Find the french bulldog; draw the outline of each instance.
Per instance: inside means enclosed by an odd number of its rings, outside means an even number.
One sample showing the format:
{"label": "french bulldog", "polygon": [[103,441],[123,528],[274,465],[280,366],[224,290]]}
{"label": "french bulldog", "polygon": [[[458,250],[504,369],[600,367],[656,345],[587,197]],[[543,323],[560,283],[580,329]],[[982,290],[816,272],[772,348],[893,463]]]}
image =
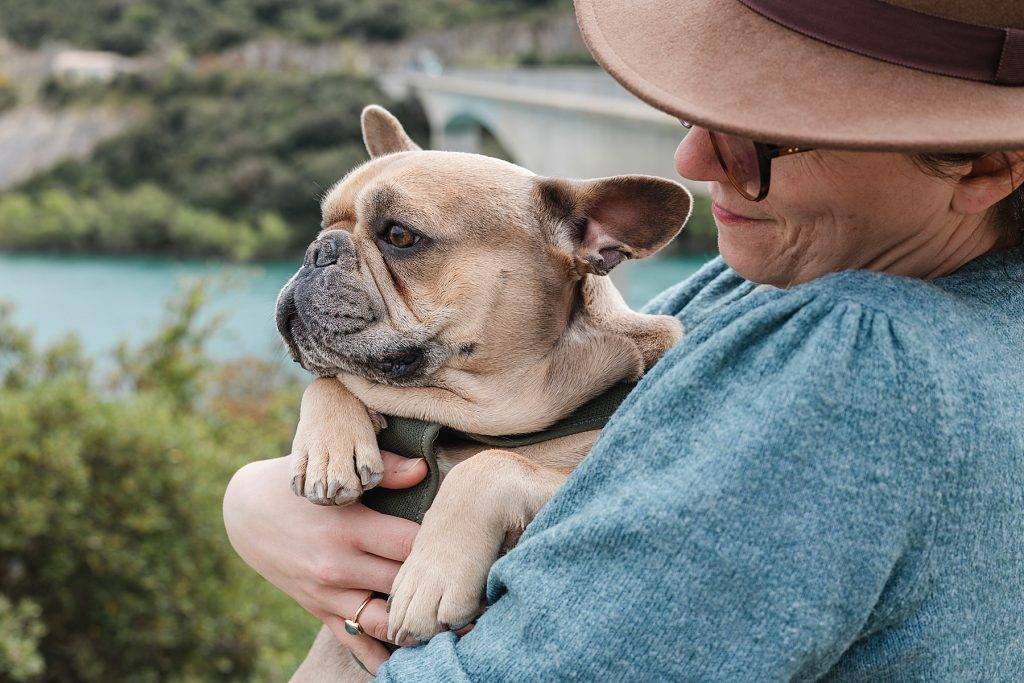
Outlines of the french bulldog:
{"label": "french bulldog", "polygon": [[[277,326],[293,358],[316,377],[303,395],[289,472],[293,491],[319,505],[346,505],[381,481],[383,466],[375,436],[388,415],[431,421],[474,435],[523,434],[546,428],[620,381],[636,380],[683,336],[677,318],[636,313],[628,308],[606,274],[622,261],[651,255],[675,237],[689,216],[692,197],[678,182],[633,174],[585,181],[541,177],[512,163],[472,154],[421,150],[387,110],[371,105],[362,112],[363,138],[371,158],[332,186],[322,201],[322,230],[277,300]],[[468,623],[479,614],[487,572],[503,548],[513,542],[591,448],[597,430],[505,451],[476,444],[446,444],[437,457],[444,479],[392,589],[388,631],[391,640],[426,639],[443,629]],[[326,629],[293,680],[366,680]]]}

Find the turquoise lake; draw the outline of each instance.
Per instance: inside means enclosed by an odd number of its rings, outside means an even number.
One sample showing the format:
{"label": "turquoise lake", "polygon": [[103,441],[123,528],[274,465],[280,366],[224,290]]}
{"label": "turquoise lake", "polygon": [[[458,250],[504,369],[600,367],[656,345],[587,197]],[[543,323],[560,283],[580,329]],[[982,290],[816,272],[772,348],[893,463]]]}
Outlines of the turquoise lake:
{"label": "turquoise lake", "polygon": [[[166,304],[187,284],[201,280],[207,283],[210,302],[203,314],[207,320],[214,316],[220,319],[219,331],[208,343],[208,350],[214,358],[227,359],[250,355],[277,360],[290,367],[276,332],[273,312],[278,291],[297,269],[298,261],[235,265],[158,259],[11,254],[0,254],[0,300],[14,304],[14,320],[20,327],[32,330],[35,341],[46,345],[70,333],[77,335],[90,356],[102,359],[123,339],[133,344],[150,338],[165,315]],[[698,257],[647,260],[628,264],[617,281],[628,302],[637,308],[658,292],[695,272],[707,259]]]}

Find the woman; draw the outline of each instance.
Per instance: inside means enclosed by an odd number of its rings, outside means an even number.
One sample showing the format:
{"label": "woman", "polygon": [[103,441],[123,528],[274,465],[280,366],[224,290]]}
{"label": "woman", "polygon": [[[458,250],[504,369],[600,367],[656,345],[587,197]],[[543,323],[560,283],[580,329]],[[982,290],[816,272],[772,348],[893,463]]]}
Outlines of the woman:
{"label": "woman", "polygon": [[[468,635],[440,634],[424,647],[402,649],[378,669],[382,680],[479,680],[910,681],[1020,680],[1024,673],[1024,425],[1019,408],[1024,386],[1024,258],[1022,252],[1024,153],[1024,138],[1024,6],[992,0],[837,0],[827,5],[809,0],[576,0],[582,30],[595,56],[622,84],[650,103],[694,125],[675,153],[681,176],[710,182],[722,258],[651,303],[649,311],[679,315],[689,335],[653,369],[617,413],[591,454],[528,529],[519,546],[493,567],[488,586],[489,609]],[[279,460],[243,469],[228,490],[225,519],[242,557],[330,624],[355,613],[369,590],[386,591],[416,529],[358,507],[326,511],[289,498]],[[367,636],[343,638],[373,670],[386,656]],[[359,619],[369,633],[383,633],[383,606],[372,599]],[[406,485],[422,475],[422,463],[405,463],[411,470],[389,473],[390,485]],[[331,548],[310,549],[324,534],[339,541]],[[271,501],[262,513],[247,501]]]}

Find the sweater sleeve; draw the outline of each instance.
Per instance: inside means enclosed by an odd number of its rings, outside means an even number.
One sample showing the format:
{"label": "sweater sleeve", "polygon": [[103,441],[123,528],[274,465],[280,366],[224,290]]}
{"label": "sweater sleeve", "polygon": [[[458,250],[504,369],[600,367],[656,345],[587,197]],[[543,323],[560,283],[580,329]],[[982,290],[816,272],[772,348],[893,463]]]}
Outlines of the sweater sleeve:
{"label": "sweater sleeve", "polygon": [[885,314],[848,301],[782,292],[756,293],[705,322],[650,373],[609,424],[590,455],[529,528],[518,546],[493,567],[488,586],[489,609],[465,638],[442,633],[425,646],[398,651],[380,672],[383,681],[662,680],[691,681],[809,681],[822,677],[859,635],[881,628],[914,606],[927,571],[932,515],[950,439],[943,432],[943,395],[913,336]]}

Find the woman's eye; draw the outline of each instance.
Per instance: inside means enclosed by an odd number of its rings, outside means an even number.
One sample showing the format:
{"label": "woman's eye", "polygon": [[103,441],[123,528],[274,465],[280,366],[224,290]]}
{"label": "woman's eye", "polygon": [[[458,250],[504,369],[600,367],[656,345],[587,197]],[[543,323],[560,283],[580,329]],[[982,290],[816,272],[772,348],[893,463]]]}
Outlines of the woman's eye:
{"label": "woman's eye", "polygon": [[391,245],[398,248],[408,248],[413,246],[421,239],[420,236],[404,226],[397,224],[391,224],[386,229],[384,236],[386,241]]}

